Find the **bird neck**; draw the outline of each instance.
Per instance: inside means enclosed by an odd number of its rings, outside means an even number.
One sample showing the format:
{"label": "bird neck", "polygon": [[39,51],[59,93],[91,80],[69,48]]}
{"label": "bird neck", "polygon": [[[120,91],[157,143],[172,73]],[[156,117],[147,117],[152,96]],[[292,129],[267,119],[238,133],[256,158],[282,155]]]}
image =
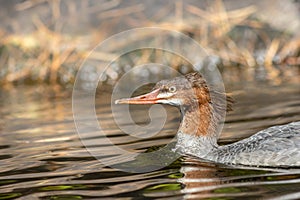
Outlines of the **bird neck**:
{"label": "bird neck", "polygon": [[214,116],[213,108],[210,103],[206,103],[197,106],[183,107],[181,109],[182,116],[182,120],[177,134],[177,143],[176,148],[185,153],[190,154],[194,154],[201,155],[201,157],[204,157],[210,153],[214,149],[218,148],[217,141],[218,136],[217,129],[217,124],[218,120]]}
{"label": "bird neck", "polygon": [[218,136],[217,131],[217,125],[218,121],[216,117],[214,117],[214,112],[213,108],[209,102],[195,106],[182,107],[181,110],[182,116],[182,120],[180,125],[179,130],[180,131],[184,133],[199,137],[210,137],[215,139],[216,141]]}

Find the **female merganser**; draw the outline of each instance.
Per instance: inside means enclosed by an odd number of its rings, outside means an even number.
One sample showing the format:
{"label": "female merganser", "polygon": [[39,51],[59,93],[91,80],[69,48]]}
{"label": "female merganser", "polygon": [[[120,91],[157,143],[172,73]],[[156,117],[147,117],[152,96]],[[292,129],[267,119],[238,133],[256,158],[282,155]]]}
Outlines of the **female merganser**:
{"label": "female merganser", "polygon": [[[202,76],[197,71],[183,76],[168,80],[159,81],[155,86],[151,92],[137,97],[116,100],[115,104],[167,104],[179,107],[182,114],[182,118],[177,135],[177,139],[176,150],[182,154],[195,156],[199,158],[226,164],[236,164],[256,166],[287,167],[296,166],[300,166],[300,121],[278,126],[274,126],[259,132],[250,137],[232,144],[220,146],[217,144],[218,134],[218,124],[222,119],[221,115],[222,111],[231,110],[232,100],[229,96],[214,91],[210,91],[208,86]],[[224,99],[228,106],[224,109]]]}

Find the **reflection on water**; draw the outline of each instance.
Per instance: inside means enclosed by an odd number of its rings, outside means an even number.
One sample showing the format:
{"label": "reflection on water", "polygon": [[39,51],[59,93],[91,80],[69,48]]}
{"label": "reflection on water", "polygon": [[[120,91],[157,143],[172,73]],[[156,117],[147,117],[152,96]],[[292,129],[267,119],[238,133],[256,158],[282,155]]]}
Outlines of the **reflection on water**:
{"label": "reflection on water", "polygon": [[[181,158],[165,168],[151,172],[138,174],[124,172],[104,166],[89,153],[81,142],[75,128],[71,106],[71,92],[60,92],[45,88],[29,87],[22,87],[8,91],[1,91],[0,96],[1,115],[0,128],[0,199],[11,199],[15,198],[24,199],[64,199],[107,198],[111,197],[118,198],[164,198],[183,199],[216,198],[231,199],[248,196],[250,198],[272,198],[279,197],[295,199],[299,197],[300,173],[298,169],[258,169],[243,167],[219,165],[189,158]],[[234,89],[233,93],[237,102],[234,107],[235,111],[229,114],[220,141],[224,143],[231,142],[249,136],[257,131],[272,125],[286,123],[300,120],[300,92],[297,84],[287,86],[258,88]],[[150,138],[135,138],[120,131],[114,122],[110,109],[110,91],[97,94],[96,107],[99,122],[104,126],[105,132],[112,143],[126,150],[136,152],[149,151],[168,143],[172,140],[177,129],[180,115],[177,110],[165,105],[168,113],[167,121],[162,131]],[[90,151],[100,152],[105,157],[109,158],[115,154],[97,132],[89,132],[84,135]],[[145,106],[131,107],[133,119],[142,125],[147,125],[149,121],[148,111],[149,107]]]}

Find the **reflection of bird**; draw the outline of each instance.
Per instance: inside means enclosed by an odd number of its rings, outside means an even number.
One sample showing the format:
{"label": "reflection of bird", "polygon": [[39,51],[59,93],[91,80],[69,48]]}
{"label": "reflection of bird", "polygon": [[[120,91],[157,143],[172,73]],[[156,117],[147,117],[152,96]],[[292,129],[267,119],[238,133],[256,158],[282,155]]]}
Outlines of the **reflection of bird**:
{"label": "reflection of bird", "polygon": [[182,120],[177,135],[177,139],[176,150],[183,154],[192,155],[201,158],[221,163],[250,165],[261,166],[300,166],[300,122],[295,122],[285,125],[279,126],[275,126],[259,132],[252,136],[232,144],[221,146],[217,145],[218,129],[218,125],[221,121],[224,112],[231,109],[232,99],[224,94],[209,90],[206,82],[199,73],[195,72],[183,76],[168,80],[163,80],[158,82],[151,92],[137,97],[116,100],[116,104],[167,104],[179,107],[182,114]]}

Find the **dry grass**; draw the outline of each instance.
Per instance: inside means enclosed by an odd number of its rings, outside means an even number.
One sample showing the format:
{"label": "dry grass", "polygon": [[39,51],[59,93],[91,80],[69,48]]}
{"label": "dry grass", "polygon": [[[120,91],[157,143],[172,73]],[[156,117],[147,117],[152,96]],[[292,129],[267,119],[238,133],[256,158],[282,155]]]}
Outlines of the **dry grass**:
{"label": "dry grass", "polygon": [[[90,7],[82,2],[81,9],[90,14],[96,13],[99,20],[110,19],[109,24],[103,23],[101,27],[86,36],[76,36],[62,32],[62,28],[60,8],[62,2],[58,0],[54,1],[27,1],[15,7],[21,12],[44,2],[48,2],[52,15],[52,29],[48,26],[37,16],[33,19],[36,29],[29,34],[7,34],[0,30],[0,63],[2,67],[0,75],[1,84],[9,84],[23,80],[29,80],[35,82],[47,82],[53,84],[61,83],[65,84],[73,82],[80,63],[94,46],[117,29],[119,20],[123,19],[128,27],[134,27],[153,26],[180,31],[192,36],[196,40],[212,55],[218,56],[222,62],[222,67],[233,66],[251,68],[263,65],[267,72],[267,79],[280,82],[282,74],[289,74],[288,65],[299,66],[300,38],[288,37],[284,34],[270,35],[267,29],[268,25],[255,19],[256,7],[251,6],[229,11],[225,7],[222,0],[215,0],[208,9],[204,10],[193,5],[187,5],[180,1],[176,1],[174,10],[168,5],[161,7],[150,20],[143,13],[146,8],[141,4],[119,7],[120,1],[116,0],[106,2],[100,7]],[[106,61],[115,56],[102,52],[98,52],[92,55],[98,59]],[[69,0],[67,9],[76,16],[76,5]],[[262,43],[265,50],[261,54],[263,61],[259,60],[255,54],[258,48],[261,48]],[[241,42],[240,32],[244,32],[252,36]],[[142,61],[149,58],[149,51],[145,51],[141,56]],[[127,45],[126,43],[117,44],[113,48],[117,49]],[[171,12],[175,13],[173,19],[166,16]],[[174,67],[178,67],[178,63],[171,63]],[[140,35],[139,38],[148,37],[145,35]],[[277,68],[278,64],[284,67]]]}

